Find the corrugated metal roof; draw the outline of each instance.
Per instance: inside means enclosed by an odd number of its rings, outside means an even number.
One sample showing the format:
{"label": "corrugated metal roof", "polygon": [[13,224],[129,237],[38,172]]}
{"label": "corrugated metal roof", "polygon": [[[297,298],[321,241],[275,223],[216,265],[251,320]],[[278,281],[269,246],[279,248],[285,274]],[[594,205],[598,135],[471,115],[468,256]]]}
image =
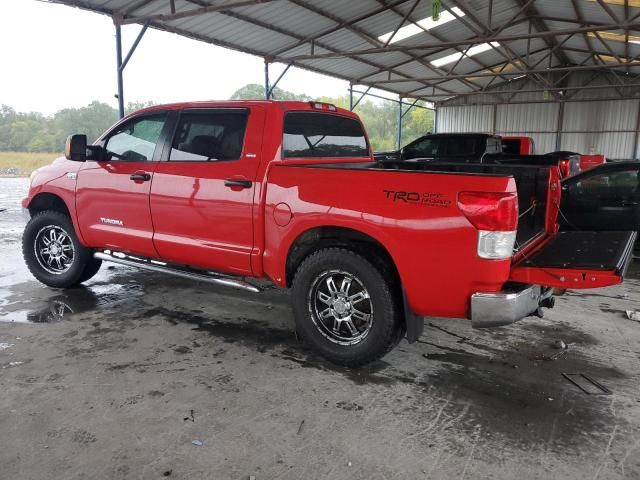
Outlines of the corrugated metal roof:
{"label": "corrugated metal roof", "polygon": [[[264,57],[268,61],[286,63],[339,77],[354,83],[386,90],[407,97],[420,97],[432,101],[442,101],[452,96],[472,94],[491,86],[512,90],[515,83],[508,81],[526,70],[538,92],[554,84],[550,74],[543,69],[581,65],[602,69],[617,69],[634,77],[640,73],[640,67],[619,64],[632,59],[639,65],[640,45],[611,35],[607,38],[596,38],[595,30],[625,36],[625,26],[631,34],[640,32],[640,8],[615,4],[610,2],[559,0],[469,0],[449,0],[443,7],[442,18],[448,16],[453,20],[427,27],[421,22],[432,15],[432,2],[423,0],[48,0],[109,15],[119,22],[144,24],[200,40]],[[449,55],[462,55],[470,48],[490,41],[499,43],[498,47],[437,67],[430,63]],[[412,27],[414,34],[402,39],[381,41],[379,37],[405,27]],[[492,76],[497,74],[506,63],[513,65],[494,80]],[[551,82],[540,77],[549,75]]]}

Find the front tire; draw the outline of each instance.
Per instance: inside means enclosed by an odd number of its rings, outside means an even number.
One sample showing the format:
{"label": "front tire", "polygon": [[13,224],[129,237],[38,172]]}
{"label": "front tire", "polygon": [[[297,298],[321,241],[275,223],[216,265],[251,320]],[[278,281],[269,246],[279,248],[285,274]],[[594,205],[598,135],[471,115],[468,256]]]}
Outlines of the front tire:
{"label": "front tire", "polygon": [[360,366],[380,358],[396,345],[401,331],[401,309],[392,285],[372,263],[356,253],[342,248],[327,248],[316,252],[305,259],[298,269],[293,280],[292,291],[294,315],[298,331],[313,348],[333,363],[353,367]]}
{"label": "front tire", "polygon": [[56,288],[65,288],[74,286],[94,275],[97,271],[93,262],[93,251],[81,245],[75,233],[72,221],[68,216],[56,211],[42,211],[33,216],[28,223],[24,230],[22,246],[23,254],[27,266],[36,279],[48,286]]}

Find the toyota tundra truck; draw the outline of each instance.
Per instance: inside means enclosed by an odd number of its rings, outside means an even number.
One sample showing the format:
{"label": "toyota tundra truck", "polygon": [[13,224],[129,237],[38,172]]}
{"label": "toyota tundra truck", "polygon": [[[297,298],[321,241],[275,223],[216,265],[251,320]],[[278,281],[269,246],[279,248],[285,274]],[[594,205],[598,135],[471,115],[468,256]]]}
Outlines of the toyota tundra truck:
{"label": "toyota tundra truck", "polygon": [[552,287],[582,289],[619,284],[629,263],[636,232],[559,231],[557,220],[561,191],[557,166],[438,164],[375,161],[365,131],[357,115],[329,104],[312,102],[228,101],[153,106],[134,113],[118,122],[90,146],[83,134],[69,136],[63,157],[34,172],[23,206],[29,218],[23,237],[23,253],[28,268],[39,281],[53,288],[68,288],[91,279],[104,261],[215,283],[259,293],[266,280],[290,290],[297,331],[314,349],[333,362],[354,367],[373,361],[392,349],[404,336],[412,343],[422,334],[424,316],[467,318],[475,328],[506,325],[553,306]]}

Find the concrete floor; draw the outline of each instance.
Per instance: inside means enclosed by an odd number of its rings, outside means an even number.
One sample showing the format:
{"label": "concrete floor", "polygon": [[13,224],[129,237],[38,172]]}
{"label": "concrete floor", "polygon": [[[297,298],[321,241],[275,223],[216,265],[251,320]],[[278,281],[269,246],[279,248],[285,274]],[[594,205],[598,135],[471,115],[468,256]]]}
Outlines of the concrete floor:
{"label": "concrete floor", "polygon": [[[640,307],[640,263],[636,262],[625,285],[563,296],[544,319],[530,318],[509,327],[476,332],[461,320],[427,319],[423,338],[411,346],[404,341],[382,361],[360,371],[338,368],[324,362],[295,340],[287,292],[273,290],[257,295],[137,271],[123,267],[105,268],[84,288],[56,292],[30,278],[19,253],[20,226],[14,204],[6,199],[23,189],[25,183],[0,181],[0,202],[9,209],[0,213],[0,430],[0,479],[249,479],[401,479],[522,478],[610,479],[640,477],[640,323],[626,319],[623,310]],[[609,395],[587,395],[562,377],[563,372],[587,374],[612,391]],[[571,344],[565,354],[551,360],[559,351],[550,346],[557,338]]]}

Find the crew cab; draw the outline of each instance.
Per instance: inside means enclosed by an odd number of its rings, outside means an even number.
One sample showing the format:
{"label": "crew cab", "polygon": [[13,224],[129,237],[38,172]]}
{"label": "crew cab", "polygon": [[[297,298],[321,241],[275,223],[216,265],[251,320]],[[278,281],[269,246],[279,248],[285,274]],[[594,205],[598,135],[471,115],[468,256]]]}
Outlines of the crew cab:
{"label": "crew cab", "polygon": [[557,167],[386,162],[375,162],[363,126],[355,114],[328,104],[313,102],[230,101],[171,104],[142,109],[121,120],[89,146],[84,135],[69,136],[63,157],[33,173],[29,191],[22,203],[29,217],[23,237],[23,253],[28,268],[38,280],[51,287],[68,288],[92,278],[103,260],[258,292],[266,279],[283,288],[290,288],[297,330],[317,351],[335,363],[356,366],[378,359],[405,337],[414,342],[422,333],[424,316],[468,318],[474,327],[503,326],[552,306],[551,287],[590,288],[619,284],[630,259],[635,232],[558,232],[557,217],[561,191]]}

